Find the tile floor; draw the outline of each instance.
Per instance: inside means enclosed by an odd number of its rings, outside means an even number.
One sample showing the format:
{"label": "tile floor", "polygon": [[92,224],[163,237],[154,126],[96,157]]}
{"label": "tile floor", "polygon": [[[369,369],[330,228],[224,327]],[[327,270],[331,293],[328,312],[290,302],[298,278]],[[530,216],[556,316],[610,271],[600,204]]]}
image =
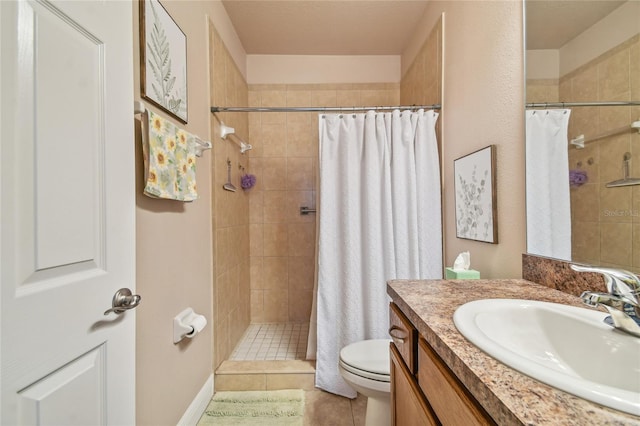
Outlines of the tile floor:
{"label": "tile floor", "polygon": [[305,399],[304,426],[365,426],[366,402],[366,398],[358,393],[358,397],[352,400],[316,389],[305,391]]}
{"label": "tile floor", "polygon": [[228,359],[234,361],[279,360],[298,360],[306,358],[306,353],[307,339],[309,327],[309,323],[272,323],[268,324],[253,324],[249,325],[242,338]]}

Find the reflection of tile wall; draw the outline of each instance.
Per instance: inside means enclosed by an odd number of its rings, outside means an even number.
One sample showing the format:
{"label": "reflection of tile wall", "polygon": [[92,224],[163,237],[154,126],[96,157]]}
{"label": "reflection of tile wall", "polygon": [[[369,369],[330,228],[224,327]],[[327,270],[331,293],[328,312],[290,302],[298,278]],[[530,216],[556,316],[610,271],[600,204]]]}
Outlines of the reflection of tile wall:
{"label": "reflection of tile wall", "polygon": [[[318,142],[318,114],[299,112],[284,113],[264,112],[249,114],[249,142],[254,146],[250,152],[251,172],[257,176],[257,185],[250,191],[249,200],[250,208],[251,322],[309,322],[314,284],[316,215],[300,216],[299,206],[315,207]],[[399,84],[375,84],[256,85],[249,86],[249,106],[367,106],[399,104]]]}
{"label": "reflection of tile wall", "polygon": [[[212,122],[213,161],[212,184],[213,215],[214,269],[213,315],[214,321],[214,369],[228,357],[248,326],[250,319],[249,251],[249,195],[243,192],[240,186],[240,164],[248,169],[248,157],[240,154],[238,145],[230,138],[223,140],[219,137],[219,123],[215,118]],[[228,106],[245,106],[248,101],[248,87],[241,74],[212,24],[210,30],[210,91],[211,105]],[[226,124],[235,128],[236,134],[246,139],[249,135],[247,113],[219,113],[215,115]],[[231,160],[231,180],[238,192],[231,192],[221,189],[227,178],[227,159]]]}
{"label": "reflection of tile wall", "polygon": [[[442,81],[442,19],[439,19],[411,65],[407,70],[401,81],[401,102],[403,105],[424,104],[428,105],[441,103]],[[441,117],[438,122],[442,122]]]}
{"label": "reflection of tile wall", "polygon": [[[628,269],[636,272],[640,272],[640,186],[606,188],[604,184],[623,177],[622,161],[625,151],[632,154],[630,175],[640,177],[640,134],[629,132],[587,144],[584,149],[569,148],[569,168],[587,171],[588,183],[571,190],[573,260],[588,263],[594,263]],[[640,99],[640,34],[561,78],[559,88],[559,101],[624,101]],[[583,107],[573,108],[569,126],[569,140],[583,133],[586,138],[625,126],[640,118],[640,107]]]}
{"label": "reflection of tile wall", "polygon": [[558,88],[559,83],[557,79],[528,79],[526,83],[526,103],[545,102],[553,102],[558,101],[559,97]]}
{"label": "reflection of tile wall", "polygon": [[[572,258],[576,261],[624,268],[640,273],[640,186],[606,188],[604,184],[623,177],[622,160],[625,151],[632,154],[630,175],[640,177],[640,135],[636,133],[626,133],[587,144],[584,149],[569,148],[569,168],[587,171],[588,183],[571,190],[572,230]],[[557,80],[527,80],[527,102],[561,101],[570,102],[593,101],[624,101],[640,99],[640,34]],[[572,109],[569,125],[569,140],[583,134],[587,138],[628,125],[633,121],[640,119],[640,107],[577,107]]]}

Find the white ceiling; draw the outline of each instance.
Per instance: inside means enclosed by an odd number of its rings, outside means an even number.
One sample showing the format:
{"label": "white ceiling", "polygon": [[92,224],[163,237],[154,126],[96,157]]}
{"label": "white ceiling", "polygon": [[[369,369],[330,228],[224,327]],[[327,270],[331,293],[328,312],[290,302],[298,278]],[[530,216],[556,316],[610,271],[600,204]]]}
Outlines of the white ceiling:
{"label": "white ceiling", "polygon": [[[424,13],[428,0],[221,0],[247,54],[286,55],[400,55],[404,51]],[[526,0],[527,17],[528,49],[557,49],[626,1],[615,0]]]}

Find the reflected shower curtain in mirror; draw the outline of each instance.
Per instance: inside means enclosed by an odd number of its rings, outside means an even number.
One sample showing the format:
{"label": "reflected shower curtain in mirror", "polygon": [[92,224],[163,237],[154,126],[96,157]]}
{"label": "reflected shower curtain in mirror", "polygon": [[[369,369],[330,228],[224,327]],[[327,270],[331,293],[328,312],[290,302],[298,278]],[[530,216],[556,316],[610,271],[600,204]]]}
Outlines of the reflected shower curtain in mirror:
{"label": "reflected shower curtain in mirror", "polygon": [[316,368],[316,386],[329,392],[353,398],[357,394],[341,378],[338,368],[339,352],[342,347],[360,340],[389,337],[388,297],[386,291],[386,281],[393,278],[422,279],[442,277],[442,244],[440,170],[435,128],[438,115],[435,111],[396,111],[389,113],[322,115],[319,120],[320,145],[317,283],[315,312],[317,325]]}
{"label": "reflected shower curtain in mirror", "polygon": [[568,153],[568,124],[571,111],[566,109],[554,110],[526,110],[526,183],[527,233],[527,253],[571,261],[571,224]]}

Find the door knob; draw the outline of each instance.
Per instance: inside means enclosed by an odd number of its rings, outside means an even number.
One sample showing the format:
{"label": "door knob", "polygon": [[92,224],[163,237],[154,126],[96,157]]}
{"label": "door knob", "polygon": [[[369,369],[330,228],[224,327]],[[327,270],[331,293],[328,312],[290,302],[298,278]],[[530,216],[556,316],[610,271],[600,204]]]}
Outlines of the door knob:
{"label": "door knob", "polygon": [[108,315],[112,312],[118,315],[123,313],[127,310],[135,308],[140,304],[141,300],[141,296],[137,295],[133,295],[130,289],[126,288],[120,288],[115,294],[112,300],[112,307],[104,312],[104,315]]}

